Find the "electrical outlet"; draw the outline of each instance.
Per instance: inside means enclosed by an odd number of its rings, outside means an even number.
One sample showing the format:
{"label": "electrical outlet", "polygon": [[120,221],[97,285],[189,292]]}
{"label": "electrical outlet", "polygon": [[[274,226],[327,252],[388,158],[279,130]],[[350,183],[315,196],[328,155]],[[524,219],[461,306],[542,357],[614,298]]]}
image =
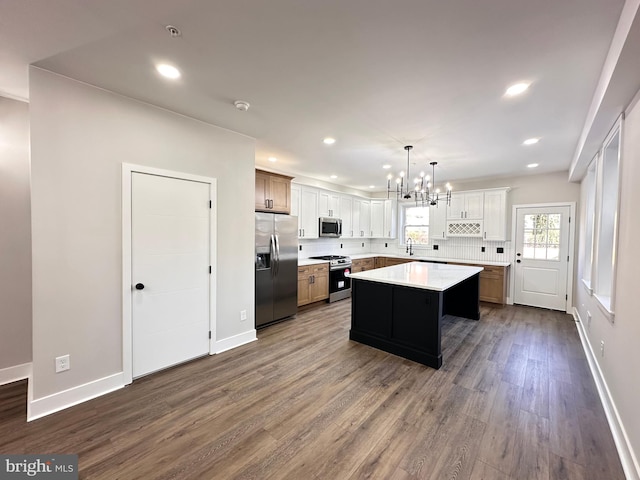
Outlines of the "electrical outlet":
{"label": "electrical outlet", "polygon": [[485,253],[485,249],[486,250],[484,246],[481,247],[481,252],[484,253]]}
{"label": "electrical outlet", "polygon": [[439,245],[435,244],[433,246],[433,250],[437,250],[439,249]]}
{"label": "electrical outlet", "polygon": [[240,320],[243,321],[247,320],[247,311],[245,310],[241,310],[240,313]]}
{"label": "electrical outlet", "polygon": [[605,344],[604,340],[601,340],[600,345],[600,349],[601,357],[604,357],[604,350]]}
{"label": "electrical outlet", "polygon": [[55,358],[55,369],[56,373],[58,373],[69,370],[70,368],[70,355],[66,355],[58,357]]}
{"label": "electrical outlet", "polygon": [[497,253],[501,254],[504,253],[504,248],[502,247],[497,247]]}

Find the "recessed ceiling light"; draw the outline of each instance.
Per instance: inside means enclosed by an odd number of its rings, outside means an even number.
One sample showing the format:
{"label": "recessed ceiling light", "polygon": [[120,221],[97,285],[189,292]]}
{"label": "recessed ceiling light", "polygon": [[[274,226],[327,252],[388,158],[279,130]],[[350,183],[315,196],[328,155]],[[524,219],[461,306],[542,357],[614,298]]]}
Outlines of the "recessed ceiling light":
{"label": "recessed ceiling light", "polygon": [[334,138],[330,137],[327,137],[323,139],[323,142],[328,145],[330,145],[334,144],[336,140]]}
{"label": "recessed ceiling light", "polygon": [[369,185],[370,190],[371,189],[375,188],[375,185]]}
{"label": "recessed ceiling light", "polygon": [[275,157],[269,157],[268,160],[270,162],[277,162],[277,158]]}
{"label": "recessed ceiling light", "polygon": [[335,179],[338,178],[337,175],[331,175],[330,177],[331,179]]}
{"label": "recessed ceiling light", "polygon": [[539,164],[537,163],[532,163],[527,165],[528,168],[535,168],[539,166]]}
{"label": "recessed ceiling light", "polygon": [[386,169],[390,169],[391,167],[391,165],[390,164],[386,164],[381,168]]}
{"label": "recessed ceiling light", "polygon": [[519,83],[512,85],[506,90],[505,95],[510,97],[519,95],[523,93],[529,88],[530,84],[531,83]]}
{"label": "recessed ceiling light", "polygon": [[175,67],[171,65],[167,64],[156,64],[156,70],[162,75],[167,78],[176,79],[180,77],[181,75],[180,71]]}
{"label": "recessed ceiling light", "polygon": [[538,138],[532,138],[525,140],[523,143],[523,145],[533,145],[539,142],[540,139]]}

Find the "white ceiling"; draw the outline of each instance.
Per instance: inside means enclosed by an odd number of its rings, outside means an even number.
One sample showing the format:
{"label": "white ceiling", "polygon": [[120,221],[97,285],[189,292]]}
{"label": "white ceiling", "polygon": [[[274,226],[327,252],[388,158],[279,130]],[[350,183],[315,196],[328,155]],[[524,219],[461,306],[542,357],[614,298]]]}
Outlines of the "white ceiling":
{"label": "white ceiling", "polygon": [[[34,65],[257,138],[256,165],[366,190],[370,184],[383,191],[386,181],[382,164],[390,163],[396,173],[406,166],[405,144],[413,144],[412,161],[422,170],[428,161],[438,161],[437,182],[494,176],[519,175],[568,170],[624,1],[620,0],[269,0],[30,0],[0,0],[0,94],[28,99],[28,64]],[[163,79],[154,70],[155,61],[174,63],[184,74],[177,82]],[[502,96],[507,86],[518,81],[532,82],[530,90],[521,97],[508,99]],[[232,103],[239,98],[252,104],[248,112],[237,111]],[[182,37],[172,39],[164,27],[169,23],[181,29]],[[538,145],[526,147],[521,142],[530,137],[542,138]],[[321,143],[326,135],[338,139],[333,147]],[[525,167],[532,162],[541,164],[535,171]],[[266,161],[272,155],[279,159],[276,164]]]}

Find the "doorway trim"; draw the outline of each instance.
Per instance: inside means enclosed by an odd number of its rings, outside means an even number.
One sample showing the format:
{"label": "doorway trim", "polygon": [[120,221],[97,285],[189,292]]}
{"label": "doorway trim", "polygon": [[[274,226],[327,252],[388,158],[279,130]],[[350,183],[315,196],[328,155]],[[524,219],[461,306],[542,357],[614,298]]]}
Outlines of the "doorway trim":
{"label": "doorway trim", "polygon": [[209,215],[210,226],[209,245],[209,255],[211,267],[211,272],[209,286],[209,327],[211,334],[209,341],[209,355],[215,354],[216,332],[216,284],[217,260],[216,256],[217,234],[217,182],[215,178],[126,163],[122,163],[122,342],[122,362],[124,385],[132,384],[133,378],[132,351],[133,347],[132,340],[132,229],[132,173],[138,173],[147,174],[209,184],[209,196],[211,203]]}
{"label": "doorway trim", "polygon": [[515,274],[514,270],[516,248],[517,208],[523,208],[565,207],[570,207],[569,238],[568,252],[569,260],[567,267],[567,300],[565,312],[571,314],[573,311],[573,293],[574,273],[575,251],[575,231],[577,222],[576,213],[576,202],[555,202],[551,203],[523,204],[512,205],[511,252],[511,267],[509,278],[509,294],[510,300],[509,304],[513,304],[513,300],[515,297]]}

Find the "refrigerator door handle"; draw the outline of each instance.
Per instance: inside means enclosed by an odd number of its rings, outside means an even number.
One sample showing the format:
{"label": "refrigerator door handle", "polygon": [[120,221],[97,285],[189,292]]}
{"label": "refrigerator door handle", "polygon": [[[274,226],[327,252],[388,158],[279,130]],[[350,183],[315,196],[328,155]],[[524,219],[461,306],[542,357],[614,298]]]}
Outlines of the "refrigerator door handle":
{"label": "refrigerator door handle", "polygon": [[275,237],[276,255],[276,275],[280,274],[279,273],[280,259],[280,251],[278,235],[276,233]]}
{"label": "refrigerator door handle", "polygon": [[274,234],[270,235],[270,244],[271,266],[271,276],[274,277],[276,272],[275,273],[276,266],[275,245]]}

